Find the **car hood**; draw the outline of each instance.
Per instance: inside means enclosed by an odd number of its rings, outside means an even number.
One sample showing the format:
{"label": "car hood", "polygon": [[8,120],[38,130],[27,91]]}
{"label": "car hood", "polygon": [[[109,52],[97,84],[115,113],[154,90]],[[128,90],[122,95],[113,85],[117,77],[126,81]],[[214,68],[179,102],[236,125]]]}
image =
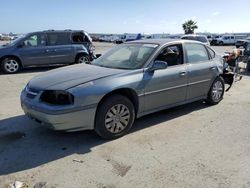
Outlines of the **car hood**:
{"label": "car hood", "polygon": [[35,77],[28,84],[30,88],[32,88],[40,90],[65,90],[87,82],[103,78],[109,76],[125,72],[128,70],[115,69],[107,68],[91,65],[83,64],[78,64],[80,65],[76,65],[68,66],[50,71],[46,72]]}

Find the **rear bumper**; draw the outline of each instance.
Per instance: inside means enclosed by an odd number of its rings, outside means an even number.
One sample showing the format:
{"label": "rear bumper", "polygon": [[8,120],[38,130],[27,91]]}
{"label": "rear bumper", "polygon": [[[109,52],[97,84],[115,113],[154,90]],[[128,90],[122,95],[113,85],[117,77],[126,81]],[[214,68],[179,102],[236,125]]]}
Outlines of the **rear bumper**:
{"label": "rear bumper", "polygon": [[62,130],[72,132],[70,131],[89,130],[94,129],[94,121],[95,119],[96,105],[79,108],[75,108],[73,106],[70,110],[68,109],[65,111],[61,111],[63,110],[58,111],[58,109],[52,110],[50,106],[50,108],[46,110],[43,104],[43,107],[40,107],[39,103],[35,101],[31,100],[26,97],[25,92],[22,92],[21,97],[21,105],[24,112],[27,116],[33,120],[34,120],[42,125],[54,130]]}

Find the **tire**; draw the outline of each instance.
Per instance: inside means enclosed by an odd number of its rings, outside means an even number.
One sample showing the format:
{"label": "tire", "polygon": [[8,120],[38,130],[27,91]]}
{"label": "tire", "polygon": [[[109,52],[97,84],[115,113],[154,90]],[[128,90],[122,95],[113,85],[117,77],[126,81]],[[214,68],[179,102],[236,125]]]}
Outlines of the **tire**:
{"label": "tire", "polygon": [[223,42],[219,42],[219,45],[222,46],[223,46]]}
{"label": "tire", "polygon": [[2,69],[4,73],[11,74],[17,73],[20,69],[21,68],[21,64],[20,64],[19,60],[13,57],[10,57],[3,59],[1,63],[1,69]]}
{"label": "tire", "polygon": [[[133,104],[127,97],[120,95],[111,95],[111,96],[107,98],[104,102],[101,103],[97,111],[96,117],[95,120],[95,132],[101,137],[105,139],[115,139],[120,137],[124,135],[129,131],[133,124],[135,119],[135,109]],[[119,111],[118,113],[116,112]]]}
{"label": "tire", "polygon": [[88,64],[90,63],[90,57],[87,55],[81,54],[77,56],[75,62],[77,64],[85,63]]}
{"label": "tire", "polygon": [[213,105],[217,104],[222,100],[224,95],[225,87],[224,79],[221,77],[217,77],[214,81],[209,91],[206,101],[207,103]]}
{"label": "tire", "polygon": [[250,71],[250,62],[247,62],[247,71]]}

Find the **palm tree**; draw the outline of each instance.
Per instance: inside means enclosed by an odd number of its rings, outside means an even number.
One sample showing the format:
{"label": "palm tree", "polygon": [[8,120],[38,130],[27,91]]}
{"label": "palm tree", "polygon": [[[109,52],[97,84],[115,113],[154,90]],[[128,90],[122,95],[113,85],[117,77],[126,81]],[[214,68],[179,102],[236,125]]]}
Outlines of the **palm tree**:
{"label": "palm tree", "polygon": [[182,24],[183,29],[186,35],[187,34],[193,34],[195,29],[198,29],[198,26],[196,25],[197,23],[196,22],[192,20],[190,20],[186,21],[186,22]]}

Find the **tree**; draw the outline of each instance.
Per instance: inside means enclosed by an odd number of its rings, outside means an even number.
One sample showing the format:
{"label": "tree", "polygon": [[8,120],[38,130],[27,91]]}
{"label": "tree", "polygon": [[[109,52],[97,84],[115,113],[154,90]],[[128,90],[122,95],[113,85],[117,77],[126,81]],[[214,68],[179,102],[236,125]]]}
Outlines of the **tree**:
{"label": "tree", "polygon": [[193,34],[195,29],[198,29],[198,26],[196,25],[197,23],[196,22],[192,20],[190,20],[186,21],[186,22],[182,24],[183,29],[186,35],[187,34]]}

